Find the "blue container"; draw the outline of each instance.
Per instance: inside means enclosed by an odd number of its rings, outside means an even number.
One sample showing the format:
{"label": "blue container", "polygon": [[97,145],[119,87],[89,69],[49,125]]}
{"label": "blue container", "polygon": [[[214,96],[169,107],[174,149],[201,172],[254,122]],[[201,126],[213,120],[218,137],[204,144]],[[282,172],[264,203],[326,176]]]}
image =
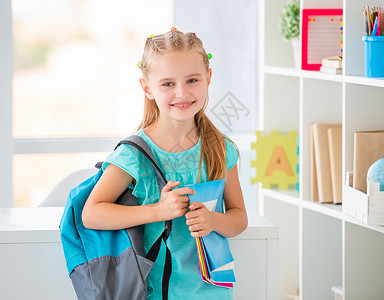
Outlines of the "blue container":
{"label": "blue container", "polygon": [[365,77],[384,77],[384,36],[363,36],[362,40],[365,42]]}

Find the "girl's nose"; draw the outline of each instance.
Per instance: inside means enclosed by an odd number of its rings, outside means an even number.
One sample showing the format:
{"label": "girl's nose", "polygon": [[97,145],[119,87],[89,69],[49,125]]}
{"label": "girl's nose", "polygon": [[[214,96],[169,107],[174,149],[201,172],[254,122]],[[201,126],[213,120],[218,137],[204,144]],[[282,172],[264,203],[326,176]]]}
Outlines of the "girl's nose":
{"label": "girl's nose", "polygon": [[188,90],[187,86],[180,84],[179,84],[176,90],[176,94],[175,96],[180,98],[184,97],[188,95]]}

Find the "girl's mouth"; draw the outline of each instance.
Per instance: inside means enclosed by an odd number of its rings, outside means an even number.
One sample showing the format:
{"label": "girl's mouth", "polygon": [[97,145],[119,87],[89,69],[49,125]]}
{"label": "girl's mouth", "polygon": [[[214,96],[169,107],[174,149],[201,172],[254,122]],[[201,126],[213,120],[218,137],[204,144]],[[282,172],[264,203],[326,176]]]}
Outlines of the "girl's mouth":
{"label": "girl's mouth", "polygon": [[191,101],[193,102],[183,102],[171,104],[171,106],[176,108],[180,110],[184,110],[187,109],[195,103],[195,101]]}

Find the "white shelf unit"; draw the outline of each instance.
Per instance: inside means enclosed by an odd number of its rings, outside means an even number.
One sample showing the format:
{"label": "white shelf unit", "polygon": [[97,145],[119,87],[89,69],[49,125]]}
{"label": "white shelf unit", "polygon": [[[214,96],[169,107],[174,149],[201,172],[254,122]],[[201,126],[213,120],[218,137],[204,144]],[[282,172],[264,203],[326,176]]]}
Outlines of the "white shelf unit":
{"label": "white shelf unit", "polygon": [[280,238],[279,243],[279,299],[285,299],[285,294],[294,294],[299,287],[301,300],[323,299],[333,299],[334,295],[331,289],[334,286],[342,286],[344,300],[384,299],[384,227],[366,225],[344,214],[341,205],[321,204],[310,201],[309,134],[309,125],[316,122],[325,123],[343,123],[343,155],[342,160],[343,178],[347,171],[353,171],[353,133],[357,130],[373,130],[384,129],[384,79],[364,78],[364,45],[360,38],[364,34],[362,11],[364,5],[381,6],[383,1],[343,0],[301,0],[301,8],[343,8],[343,38],[344,44],[343,75],[335,75],[294,69],[292,46],[281,37],[279,26],[280,14],[287,0],[259,1],[259,19],[261,31],[259,35],[260,72],[259,77],[259,128],[268,132],[272,130],[299,130],[299,182],[300,192],[260,189],[260,213],[278,225]]}

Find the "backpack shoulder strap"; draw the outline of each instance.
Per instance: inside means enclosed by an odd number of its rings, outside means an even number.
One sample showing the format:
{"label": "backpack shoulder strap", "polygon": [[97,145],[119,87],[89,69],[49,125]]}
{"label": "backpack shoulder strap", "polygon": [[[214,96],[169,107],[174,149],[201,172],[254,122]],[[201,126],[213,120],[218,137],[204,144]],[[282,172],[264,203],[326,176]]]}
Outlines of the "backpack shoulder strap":
{"label": "backpack shoulder strap", "polygon": [[[172,270],[171,253],[166,242],[169,236],[172,229],[172,220],[170,220],[165,222],[164,230],[149,250],[145,257],[154,262],[159,254],[160,250],[161,241],[165,241],[164,242],[166,249],[166,256],[163,273],[162,288],[162,300],[168,300],[168,294],[169,282]],[[116,149],[123,144],[128,144],[135,147],[145,155],[153,165],[155,172],[160,192],[167,182],[165,177],[156,162],[146,142],[140,137],[136,135],[133,135],[126,138],[119,142],[115,148]]]}
{"label": "backpack shoulder strap", "polygon": [[166,185],[167,181],[161,170],[157,164],[146,142],[139,136],[135,135],[132,135],[120,141],[115,148],[115,151],[120,145],[124,144],[128,144],[135,147],[145,155],[153,165],[156,175],[160,191]]}
{"label": "backpack shoulder strap", "polygon": [[[159,167],[156,162],[151,151],[150,150],[148,145],[144,140],[144,139],[139,136],[135,135],[132,135],[122,140],[116,145],[115,150],[121,145],[124,144],[128,144],[135,147],[136,148],[144,154],[149,160],[152,164],[154,168],[160,192],[161,192],[162,188],[167,184],[167,181],[164,175]],[[166,236],[166,240],[167,239],[172,228],[172,222],[170,221],[166,221],[165,224],[165,228],[167,232]]]}

